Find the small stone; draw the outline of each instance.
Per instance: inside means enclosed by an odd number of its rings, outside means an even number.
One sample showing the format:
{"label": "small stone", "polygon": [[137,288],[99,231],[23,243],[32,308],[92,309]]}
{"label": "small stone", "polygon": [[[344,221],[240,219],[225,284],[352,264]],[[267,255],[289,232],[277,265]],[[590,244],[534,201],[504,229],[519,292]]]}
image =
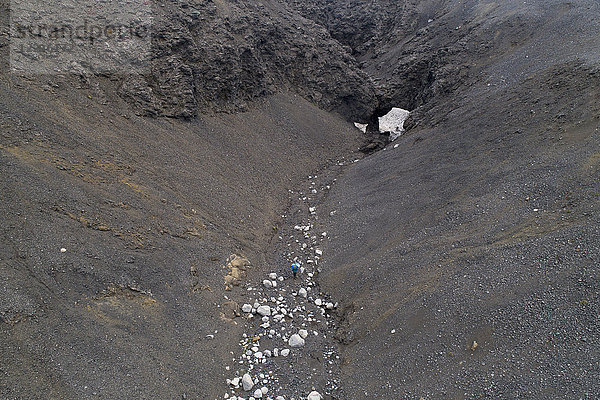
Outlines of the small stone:
{"label": "small stone", "polygon": [[298,333],[304,340],[308,335],[308,331],[303,329],[302,329],[301,330],[300,329]]}
{"label": "small stone", "polygon": [[277,274],[275,273],[270,273],[269,276],[270,279],[273,280],[277,279]]}
{"label": "small stone", "polygon": [[63,253],[67,252],[67,249],[66,248],[62,248],[61,247],[60,252]]}
{"label": "small stone", "polygon": [[250,375],[250,374],[247,373],[243,375],[242,380],[243,389],[246,391],[250,391],[253,388],[254,384],[254,383]]}
{"label": "small stone", "polygon": [[242,311],[246,313],[250,313],[252,310],[252,305],[248,304],[244,304],[242,307]]}
{"label": "small stone", "polygon": [[315,253],[320,256],[323,254],[322,250],[318,249],[317,250],[316,248]]}
{"label": "small stone", "polygon": [[263,286],[267,288],[271,288],[273,286],[271,281],[269,280],[264,280],[263,282]]}
{"label": "small stone", "polygon": [[270,316],[271,314],[271,309],[269,306],[265,305],[261,306],[260,305],[257,309],[257,313],[261,315],[262,316]]}
{"label": "small stone", "polygon": [[232,379],[230,383],[234,386],[238,386],[240,382],[240,378],[239,377],[235,377],[237,378]]}
{"label": "small stone", "polygon": [[295,334],[291,336],[288,342],[289,346],[293,348],[297,348],[302,347],[305,345],[305,341],[299,334]]}
{"label": "small stone", "polygon": [[323,303],[321,299],[317,298],[315,301],[315,303],[317,306],[321,306]]}
{"label": "small stone", "polygon": [[308,396],[307,400],[322,400],[322,395],[316,391],[312,391]]}
{"label": "small stone", "polygon": [[287,357],[289,355],[290,351],[289,349],[282,349],[280,353],[283,357]]}
{"label": "small stone", "polygon": [[329,301],[326,305],[326,308],[330,310],[332,310],[334,308],[334,304],[330,302]]}
{"label": "small stone", "polygon": [[253,395],[254,395],[255,398],[262,398],[263,396],[263,394],[261,390],[260,389],[256,389]]}
{"label": "small stone", "polygon": [[260,389],[263,395],[267,394],[268,393],[268,389],[267,387],[263,387]]}
{"label": "small stone", "polygon": [[298,294],[302,297],[306,298],[307,296],[307,290],[304,288],[300,288],[298,292]]}

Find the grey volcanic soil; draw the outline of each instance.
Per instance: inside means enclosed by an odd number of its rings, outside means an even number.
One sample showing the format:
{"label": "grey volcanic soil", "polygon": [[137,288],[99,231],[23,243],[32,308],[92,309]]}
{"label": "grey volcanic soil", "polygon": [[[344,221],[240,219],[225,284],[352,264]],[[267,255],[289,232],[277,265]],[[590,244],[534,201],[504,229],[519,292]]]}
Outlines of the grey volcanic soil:
{"label": "grey volcanic soil", "polygon": [[[221,398],[226,389],[224,365],[237,350],[243,326],[228,298],[241,298],[243,288],[224,289],[225,264],[231,253],[245,254],[252,263],[246,280],[253,282],[288,261],[275,243],[278,232],[293,230],[280,219],[290,203],[288,190],[305,186],[305,178],[357,150],[365,141],[349,122],[373,120],[394,105],[414,110],[406,135],[384,150],[348,167],[318,204],[319,229],[329,233],[318,283],[341,306],[335,332],[342,360],[339,372],[339,398],[599,398],[599,196],[599,5],[594,0],[501,2],[467,0],[348,1],[290,0],[245,3],[235,0],[195,1],[157,3],[152,67],[147,74],[81,75],[20,77],[4,72],[0,75],[0,395],[4,398]],[[7,36],[3,28],[0,47],[6,56]],[[1,20],[8,20],[5,0]]]}
{"label": "grey volcanic soil", "polygon": [[[322,287],[347,306],[338,336],[345,344],[344,388],[347,398],[593,398],[600,396],[599,264],[600,258],[599,168],[600,138],[598,134],[600,114],[598,4],[592,3],[529,2],[518,6],[474,2],[449,2],[450,14],[437,15],[431,26],[410,40],[429,44],[441,41],[443,27],[454,27],[447,38],[465,30],[463,51],[453,56],[471,65],[461,86],[415,111],[410,132],[385,150],[352,166],[333,189],[322,216],[336,211],[322,228],[332,234],[326,251]],[[503,39],[511,41],[506,51],[479,58],[468,49],[478,44],[471,41],[487,32],[500,40],[486,43],[489,48],[504,49]],[[448,43],[450,53],[457,45]],[[393,72],[385,78],[395,80]]]}

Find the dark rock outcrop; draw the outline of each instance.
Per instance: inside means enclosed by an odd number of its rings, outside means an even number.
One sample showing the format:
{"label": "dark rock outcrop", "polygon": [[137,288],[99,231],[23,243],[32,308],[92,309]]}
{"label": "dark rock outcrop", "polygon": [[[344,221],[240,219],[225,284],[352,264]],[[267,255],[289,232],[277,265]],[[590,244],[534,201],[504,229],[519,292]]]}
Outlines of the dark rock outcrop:
{"label": "dark rock outcrop", "polygon": [[373,84],[344,46],[332,39],[325,29],[277,3],[203,0],[199,2],[188,1],[161,4],[155,8],[153,28],[153,52],[150,71],[141,75],[133,74],[124,78],[120,90],[121,95],[144,115],[190,118],[200,112],[221,111],[228,112],[246,111],[252,102],[286,89],[294,91],[328,111],[333,111],[351,120],[366,120],[372,113],[377,104]]}

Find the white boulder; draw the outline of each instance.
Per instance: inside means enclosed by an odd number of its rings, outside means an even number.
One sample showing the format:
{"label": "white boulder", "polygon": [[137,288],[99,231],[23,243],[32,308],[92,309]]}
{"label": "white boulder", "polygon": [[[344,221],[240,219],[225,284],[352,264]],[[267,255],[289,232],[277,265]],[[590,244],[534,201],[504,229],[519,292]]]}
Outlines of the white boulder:
{"label": "white boulder", "polygon": [[252,310],[252,305],[248,304],[244,304],[242,307],[242,311],[245,313],[250,313]]}
{"label": "white boulder", "polygon": [[257,313],[261,315],[262,316],[270,316],[271,314],[271,309],[269,306],[265,305],[261,306],[260,305],[257,309]]}
{"label": "white boulder", "polygon": [[299,334],[295,334],[291,336],[288,342],[289,346],[293,348],[297,348],[302,347],[305,345],[305,341]]}
{"label": "white boulder", "polygon": [[254,384],[254,383],[250,375],[250,374],[247,373],[243,375],[242,380],[243,389],[246,391],[250,391],[253,388]]}
{"label": "white boulder", "polygon": [[322,400],[322,395],[316,391],[312,391],[308,396],[307,400]]}

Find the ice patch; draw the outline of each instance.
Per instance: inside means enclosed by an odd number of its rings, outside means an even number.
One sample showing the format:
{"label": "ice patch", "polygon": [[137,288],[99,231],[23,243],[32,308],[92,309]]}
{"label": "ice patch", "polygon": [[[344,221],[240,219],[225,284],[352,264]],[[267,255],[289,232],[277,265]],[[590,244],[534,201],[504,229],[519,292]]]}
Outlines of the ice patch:
{"label": "ice patch", "polygon": [[357,128],[363,132],[364,133],[366,133],[367,127],[368,124],[364,124],[356,122],[354,124],[356,128]]}
{"label": "ice patch", "polygon": [[384,116],[379,118],[379,128],[380,132],[390,132],[390,142],[395,140],[404,133],[404,123],[410,114],[410,112],[406,110],[399,108],[392,108],[390,112]]}

